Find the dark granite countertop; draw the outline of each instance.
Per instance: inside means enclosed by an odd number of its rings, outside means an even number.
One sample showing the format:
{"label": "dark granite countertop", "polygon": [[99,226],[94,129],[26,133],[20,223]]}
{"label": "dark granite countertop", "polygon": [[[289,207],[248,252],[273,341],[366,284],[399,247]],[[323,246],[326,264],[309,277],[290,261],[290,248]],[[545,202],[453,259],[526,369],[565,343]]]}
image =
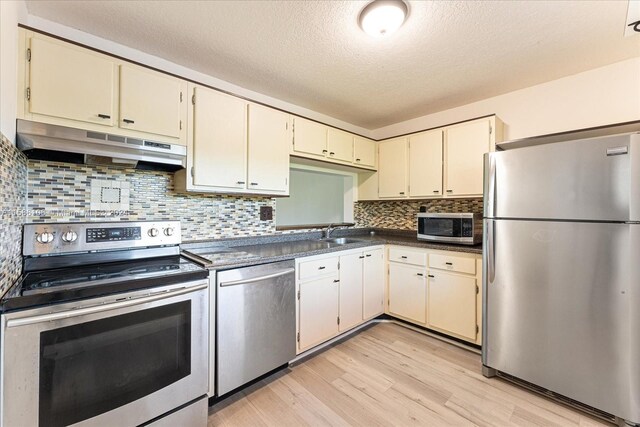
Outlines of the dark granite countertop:
{"label": "dark granite countertop", "polygon": [[217,270],[234,268],[340,251],[362,248],[386,244],[478,254],[482,254],[482,244],[473,246],[426,242],[417,240],[415,231],[409,230],[377,229],[367,228],[337,229],[332,234],[332,238],[345,237],[351,239],[349,243],[340,245],[333,243],[321,241],[322,231],[310,232],[292,233],[261,236],[184,242],[181,247],[184,255],[203,263],[208,264],[208,268]]}

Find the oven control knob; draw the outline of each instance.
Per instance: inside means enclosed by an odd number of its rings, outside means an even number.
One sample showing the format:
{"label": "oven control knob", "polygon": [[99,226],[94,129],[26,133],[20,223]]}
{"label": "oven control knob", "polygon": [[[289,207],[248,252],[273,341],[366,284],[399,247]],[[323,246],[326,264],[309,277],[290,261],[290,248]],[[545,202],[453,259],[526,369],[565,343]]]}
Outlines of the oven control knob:
{"label": "oven control knob", "polygon": [[164,234],[167,236],[172,236],[174,233],[174,228],[170,227],[164,229]]}
{"label": "oven control knob", "polygon": [[78,237],[77,233],[73,231],[68,231],[64,233],[63,233],[61,237],[61,238],[64,242],[71,243],[76,241]]}
{"label": "oven control knob", "polygon": [[36,241],[41,244],[46,244],[50,243],[54,240],[54,236],[53,233],[48,232],[44,232],[39,234],[38,234],[36,238]]}
{"label": "oven control knob", "polygon": [[148,231],[148,235],[151,237],[155,237],[158,236],[159,232],[158,229],[154,228],[150,228]]}

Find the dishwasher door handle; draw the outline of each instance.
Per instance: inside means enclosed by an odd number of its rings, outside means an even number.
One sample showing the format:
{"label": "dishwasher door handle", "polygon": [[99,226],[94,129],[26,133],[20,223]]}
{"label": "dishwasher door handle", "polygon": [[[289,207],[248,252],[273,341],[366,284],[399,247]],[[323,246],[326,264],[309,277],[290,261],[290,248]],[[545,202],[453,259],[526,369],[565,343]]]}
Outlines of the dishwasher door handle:
{"label": "dishwasher door handle", "polygon": [[220,282],[221,287],[227,286],[231,286],[243,284],[247,284],[279,277],[295,272],[295,268],[291,268],[283,270],[271,274],[255,277],[243,279],[236,280],[232,281]]}

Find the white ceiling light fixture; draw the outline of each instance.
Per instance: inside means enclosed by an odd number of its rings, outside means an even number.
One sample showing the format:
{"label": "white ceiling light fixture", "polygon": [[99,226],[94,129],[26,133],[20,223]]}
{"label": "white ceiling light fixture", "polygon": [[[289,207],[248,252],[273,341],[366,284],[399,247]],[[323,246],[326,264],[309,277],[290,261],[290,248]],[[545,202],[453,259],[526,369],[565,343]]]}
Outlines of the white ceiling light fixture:
{"label": "white ceiling light fixture", "polygon": [[397,31],[403,24],[408,14],[408,4],[401,0],[374,0],[362,9],[359,16],[359,24],[364,32],[374,37],[382,37],[387,36]]}

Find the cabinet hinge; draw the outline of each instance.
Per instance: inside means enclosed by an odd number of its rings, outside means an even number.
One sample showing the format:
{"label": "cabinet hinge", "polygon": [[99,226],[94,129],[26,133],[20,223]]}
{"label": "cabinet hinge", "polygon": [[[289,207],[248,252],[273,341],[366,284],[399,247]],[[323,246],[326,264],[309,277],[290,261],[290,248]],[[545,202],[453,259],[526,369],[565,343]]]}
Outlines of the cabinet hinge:
{"label": "cabinet hinge", "polygon": [[476,294],[479,294],[479,288],[476,284]]}
{"label": "cabinet hinge", "polygon": [[299,344],[300,340],[300,332],[298,332],[297,335],[297,341]]}
{"label": "cabinet hinge", "polygon": [[300,291],[301,290],[298,290],[297,295],[297,299],[300,300],[300,294],[301,296]]}
{"label": "cabinet hinge", "polygon": [[180,120],[179,123],[179,130],[182,130],[182,120]]}
{"label": "cabinet hinge", "polygon": [[191,170],[191,177],[194,178],[195,176],[195,169],[192,165]]}
{"label": "cabinet hinge", "polygon": [[491,135],[493,130],[492,127],[491,123],[489,126],[489,134]]}
{"label": "cabinet hinge", "polygon": [[196,97],[194,93],[192,96],[192,104],[195,105],[196,101]]}
{"label": "cabinet hinge", "polygon": [[340,318],[338,315],[337,320],[337,324],[340,325]]}
{"label": "cabinet hinge", "polygon": [[30,100],[31,91],[29,87],[27,88],[26,89],[26,99],[29,100]]}
{"label": "cabinet hinge", "polygon": [[340,270],[340,260],[338,263],[338,270]]}
{"label": "cabinet hinge", "polygon": [[182,104],[183,100],[183,93],[181,90],[180,95],[180,101]]}
{"label": "cabinet hinge", "polygon": [[27,50],[27,61],[30,62],[31,60],[31,50],[29,47]]}
{"label": "cabinet hinge", "polygon": [[476,325],[476,334],[480,333],[479,332],[479,327],[480,326]]}

